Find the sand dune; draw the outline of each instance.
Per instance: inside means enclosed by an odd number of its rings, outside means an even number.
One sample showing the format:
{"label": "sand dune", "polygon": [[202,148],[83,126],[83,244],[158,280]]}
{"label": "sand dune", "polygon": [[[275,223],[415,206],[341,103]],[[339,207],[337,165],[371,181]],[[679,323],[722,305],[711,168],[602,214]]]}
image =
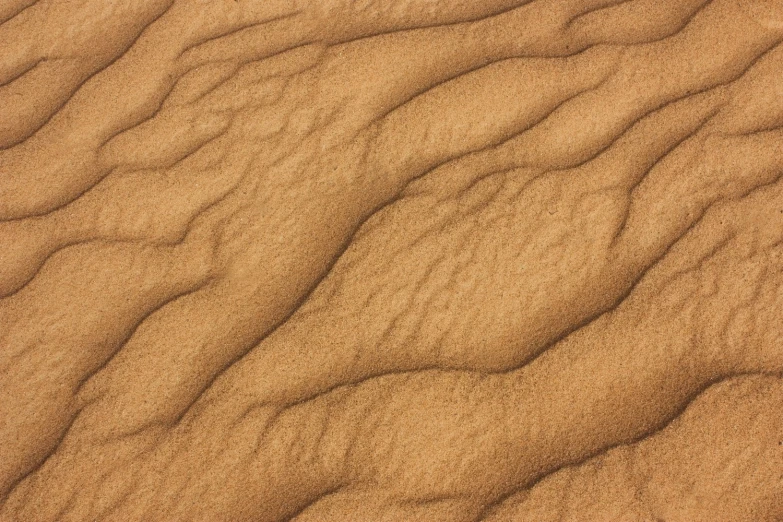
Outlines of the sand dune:
{"label": "sand dune", "polygon": [[0,520],[7,521],[628,521],[783,521],[783,4],[778,0],[311,0],[6,0],[0,7]]}

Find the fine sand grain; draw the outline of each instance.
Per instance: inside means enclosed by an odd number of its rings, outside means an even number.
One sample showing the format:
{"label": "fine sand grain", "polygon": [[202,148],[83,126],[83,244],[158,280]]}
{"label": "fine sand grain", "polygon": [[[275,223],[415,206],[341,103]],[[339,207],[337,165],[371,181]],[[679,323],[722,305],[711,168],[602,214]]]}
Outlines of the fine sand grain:
{"label": "fine sand grain", "polygon": [[783,521],[783,0],[0,0],[0,522],[146,521],[454,522],[766,522]]}

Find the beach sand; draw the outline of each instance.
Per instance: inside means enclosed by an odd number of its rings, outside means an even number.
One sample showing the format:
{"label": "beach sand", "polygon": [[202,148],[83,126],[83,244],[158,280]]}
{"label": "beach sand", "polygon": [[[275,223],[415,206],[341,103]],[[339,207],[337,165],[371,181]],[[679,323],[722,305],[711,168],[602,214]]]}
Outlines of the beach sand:
{"label": "beach sand", "polygon": [[760,522],[783,518],[783,0],[4,0],[0,5],[0,521],[529,521]]}

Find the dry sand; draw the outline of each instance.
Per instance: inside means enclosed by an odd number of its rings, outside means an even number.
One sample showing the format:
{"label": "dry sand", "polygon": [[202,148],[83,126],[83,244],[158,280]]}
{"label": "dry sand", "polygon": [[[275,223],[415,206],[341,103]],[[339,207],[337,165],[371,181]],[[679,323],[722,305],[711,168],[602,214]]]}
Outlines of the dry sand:
{"label": "dry sand", "polygon": [[0,16],[0,520],[4,521],[667,521],[781,521],[783,511],[783,0],[1,0]]}

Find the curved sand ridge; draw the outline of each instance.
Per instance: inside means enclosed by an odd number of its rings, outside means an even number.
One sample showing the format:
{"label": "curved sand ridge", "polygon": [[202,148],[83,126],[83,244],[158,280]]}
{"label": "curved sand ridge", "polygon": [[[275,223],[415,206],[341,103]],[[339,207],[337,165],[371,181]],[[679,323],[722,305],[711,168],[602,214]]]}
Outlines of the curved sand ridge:
{"label": "curved sand ridge", "polygon": [[12,0],[0,9],[0,521],[144,520],[771,521],[783,519],[783,37],[783,6],[776,0],[557,0],[409,1],[157,0]]}

